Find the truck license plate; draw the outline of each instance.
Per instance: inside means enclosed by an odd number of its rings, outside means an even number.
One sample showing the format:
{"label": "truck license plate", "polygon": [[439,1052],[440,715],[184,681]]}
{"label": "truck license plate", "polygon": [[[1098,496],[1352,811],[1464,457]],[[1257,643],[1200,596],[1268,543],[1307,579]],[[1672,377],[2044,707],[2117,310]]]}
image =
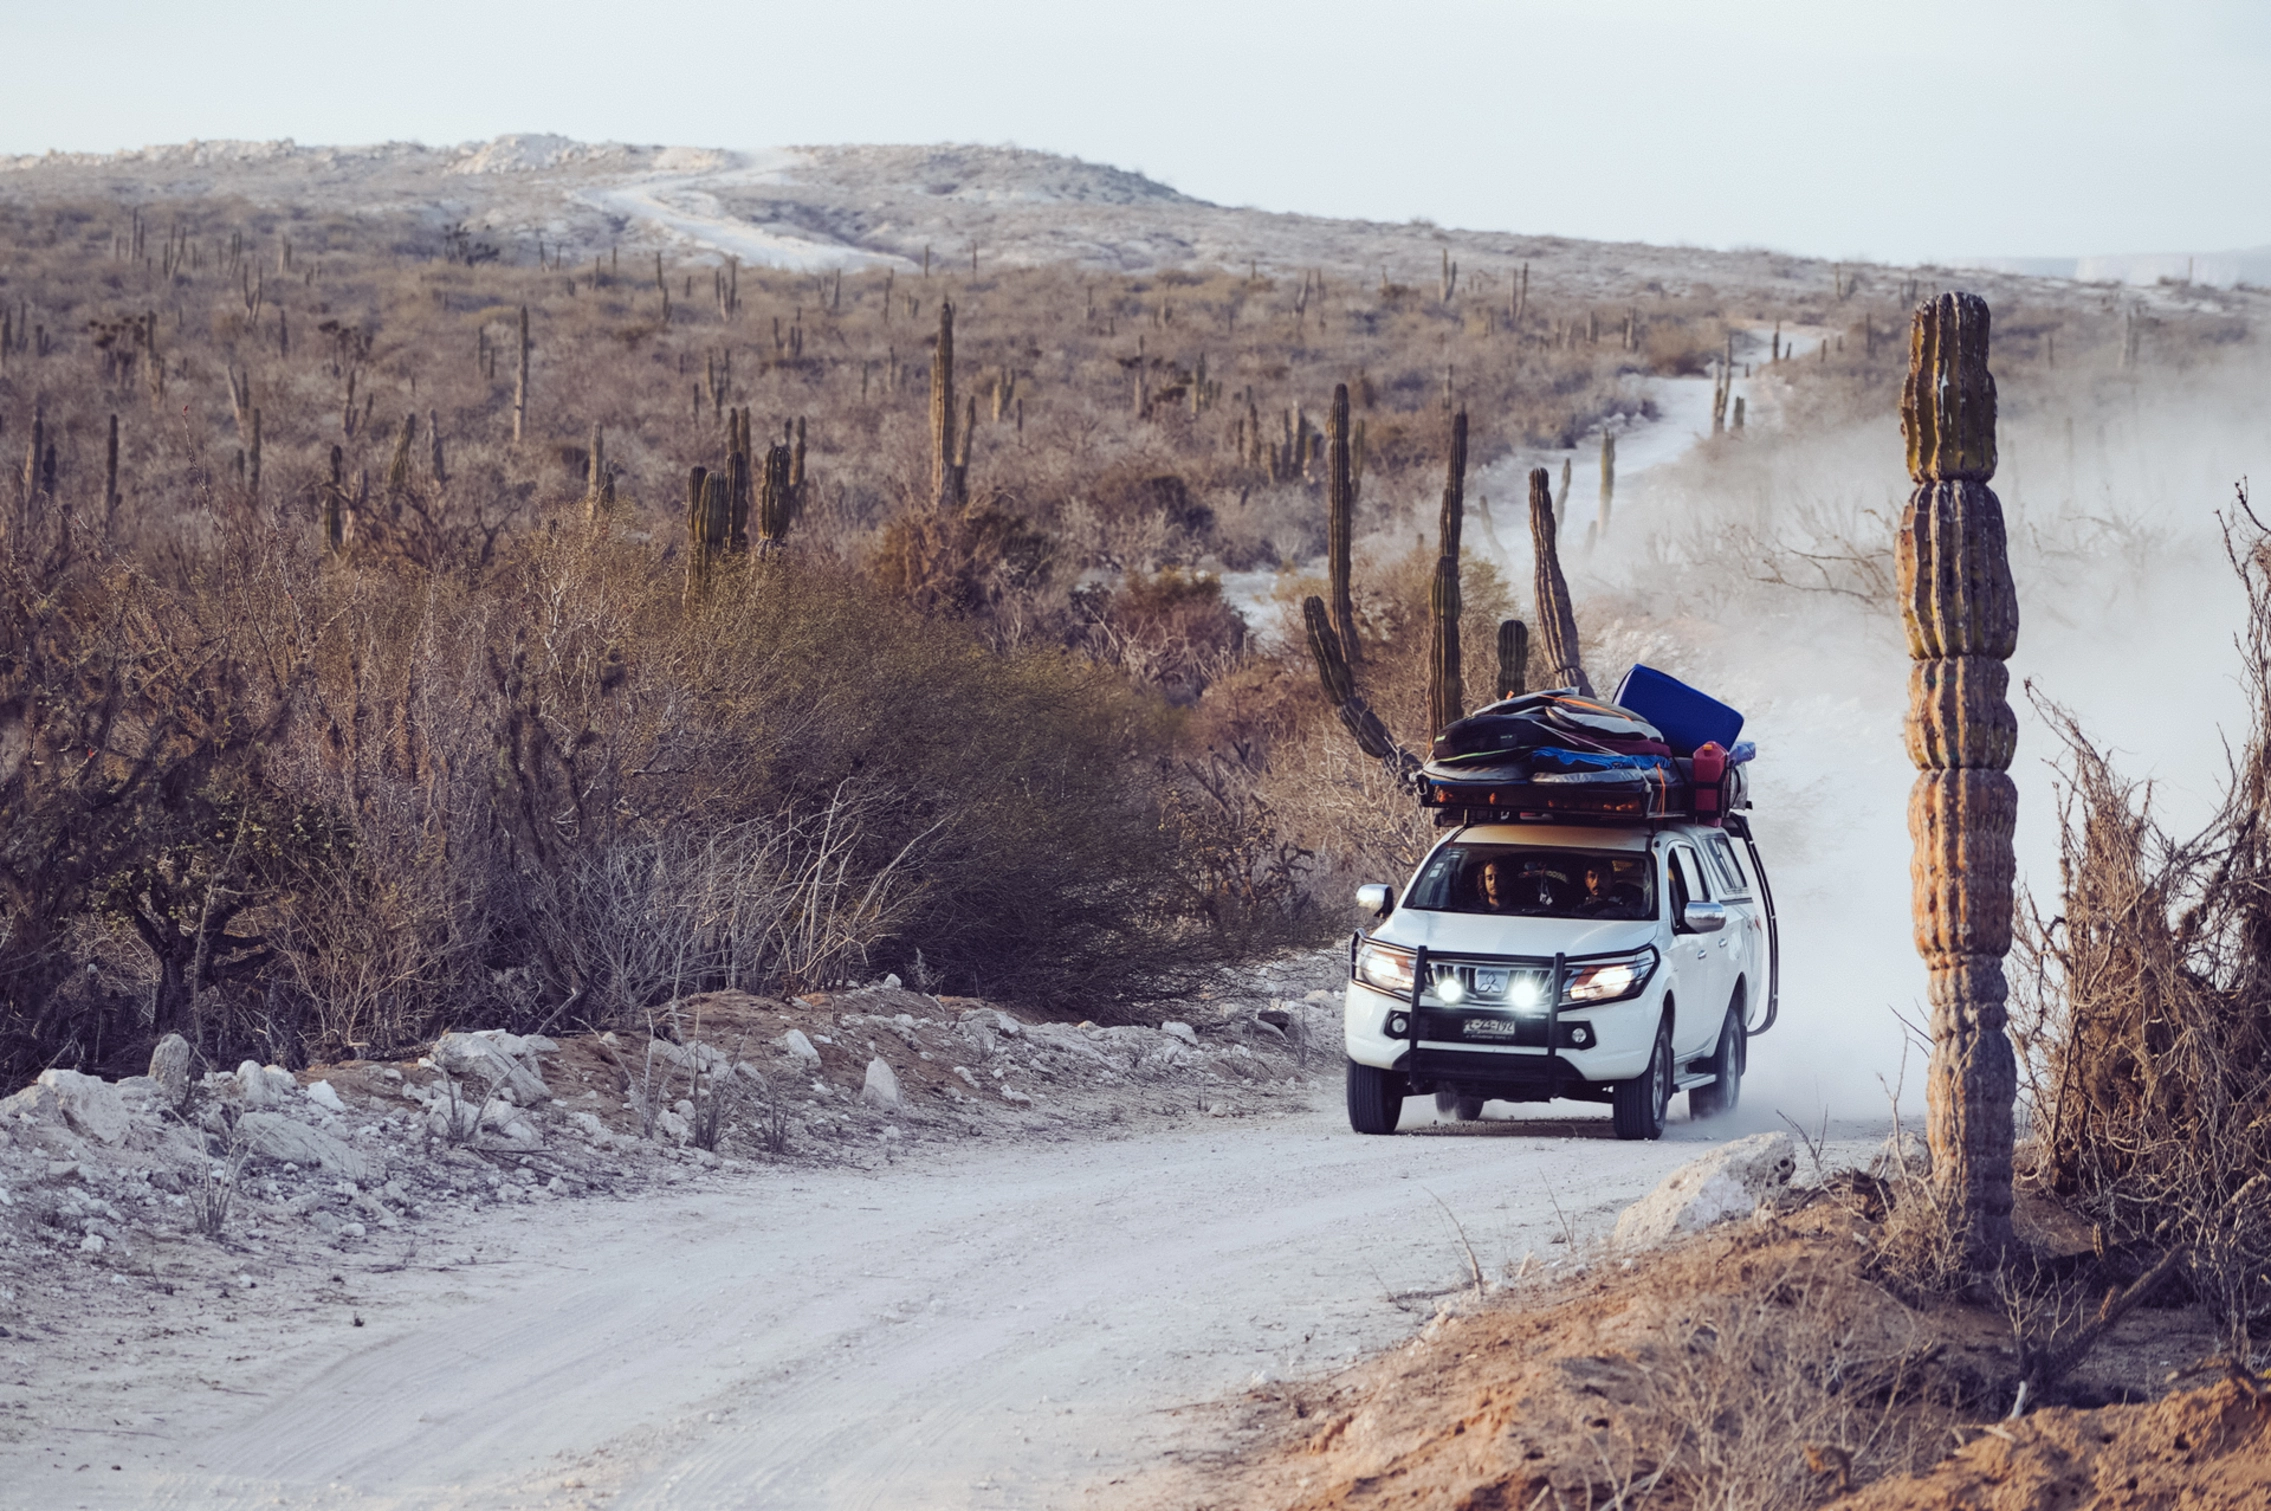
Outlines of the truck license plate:
{"label": "truck license plate", "polygon": [[1487,1037],[1512,1038],[1519,1032],[1519,1025],[1515,1020],[1492,1018],[1469,1018],[1464,1021],[1464,1032],[1467,1037]]}

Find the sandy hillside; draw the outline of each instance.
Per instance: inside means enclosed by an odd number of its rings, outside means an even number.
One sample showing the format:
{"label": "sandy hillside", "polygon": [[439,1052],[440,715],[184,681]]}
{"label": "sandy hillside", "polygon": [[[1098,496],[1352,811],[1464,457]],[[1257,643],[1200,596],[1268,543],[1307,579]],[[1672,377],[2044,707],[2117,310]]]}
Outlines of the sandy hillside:
{"label": "sandy hillside", "polygon": [[[20,201],[98,199],[141,205],[162,218],[165,200],[232,196],[299,215],[410,215],[436,229],[453,224],[501,243],[515,261],[543,252],[569,261],[652,248],[794,268],[967,266],[974,250],[981,264],[1069,262],[1127,275],[1198,266],[1312,269],[1332,278],[1436,287],[1454,262],[1463,289],[1509,300],[1526,265],[1537,296],[1642,298],[1719,289],[1783,299],[1829,290],[1852,269],[1761,249],[1730,251],[1574,240],[1517,228],[1489,231],[1331,219],[1209,204],[1126,170],[1024,149],[951,144],[785,147],[751,150],[574,141],[557,135],[516,134],[460,145],[307,146],[291,142],[194,141],[114,154],[51,153],[0,159],[0,195]],[[1963,285],[1991,296],[2103,301],[2102,290],[2018,273],[1966,270]],[[1954,281],[1947,270],[1869,267],[1869,280]],[[2127,298],[2186,304],[2207,290],[2132,289]]]}

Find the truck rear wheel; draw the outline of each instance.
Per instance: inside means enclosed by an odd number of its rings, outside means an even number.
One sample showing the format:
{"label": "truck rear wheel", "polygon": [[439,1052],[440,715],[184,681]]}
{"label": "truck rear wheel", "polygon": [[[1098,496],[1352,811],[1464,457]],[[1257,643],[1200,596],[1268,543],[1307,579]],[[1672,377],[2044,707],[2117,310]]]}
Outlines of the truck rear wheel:
{"label": "truck rear wheel", "polygon": [[1691,1089],[1688,1094],[1690,1114],[1697,1119],[1717,1117],[1733,1112],[1739,1104],[1742,1080],[1747,1060],[1743,994],[1739,990],[1730,1004],[1714,1054],[1707,1065],[1716,1079]]}
{"label": "truck rear wheel", "polygon": [[1401,1072],[1363,1065],[1350,1060],[1346,1068],[1346,1097],[1350,1125],[1357,1133],[1375,1135],[1394,1134],[1399,1122],[1409,1082]]}
{"label": "truck rear wheel", "polygon": [[1669,1019],[1661,1024],[1646,1069],[1636,1078],[1614,1084],[1612,1092],[1613,1127],[1619,1140],[1654,1140],[1662,1135],[1673,1084]]}

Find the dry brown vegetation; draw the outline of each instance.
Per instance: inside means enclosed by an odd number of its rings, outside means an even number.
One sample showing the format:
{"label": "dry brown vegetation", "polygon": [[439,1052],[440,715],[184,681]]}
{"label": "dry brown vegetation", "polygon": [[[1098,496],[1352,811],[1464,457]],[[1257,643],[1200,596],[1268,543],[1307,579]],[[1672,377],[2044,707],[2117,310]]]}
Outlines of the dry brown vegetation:
{"label": "dry brown vegetation", "polygon": [[[1050,268],[976,278],[810,277],[670,262],[508,265],[474,237],[401,220],[291,217],[234,204],[185,201],[139,217],[91,204],[5,211],[0,430],[6,477],[0,984],[9,1065],[131,1063],[154,1034],[180,1028],[213,1060],[377,1053],[456,1020],[620,1019],[705,985],[795,989],[893,969],[930,985],[1124,1013],[1203,960],[1317,930],[1315,832],[1367,779],[1323,751],[1326,813],[1293,816],[1270,782],[1315,725],[1297,678],[1266,657],[1202,571],[1303,559],[1315,546],[1315,430],[1298,406],[1343,375],[1362,395],[1369,491],[1383,499],[1438,447],[1445,386],[1504,415],[1502,444],[1588,425],[1624,401],[1619,370],[1693,362],[1717,340],[1713,309],[1667,305],[1634,351],[1569,310],[1526,317],[1424,295],[1208,274],[1113,280]],[[721,464],[736,409],[800,446],[797,514],[786,550],[730,560],[690,590],[682,501],[690,467]],[[974,451],[967,508],[934,508],[926,415],[930,345],[946,298],[961,306],[957,378]],[[1384,674],[1408,658],[1412,572],[1369,585]],[[1477,626],[1504,604],[1478,584]]]}
{"label": "dry brown vegetation", "polygon": [[[8,1066],[133,1064],[154,1033],[180,1026],[217,1060],[380,1053],[450,1023],[629,1014],[701,986],[798,987],[894,970],[911,980],[1107,1016],[1136,1012],[1192,965],[1331,930],[1347,880],[1405,867],[1428,833],[1343,737],[1284,641],[1227,610],[1214,573],[1308,563],[1323,544],[1320,416],[1335,381],[1356,401],[1366,695],[1407,739],[1422,729],[1429,522],[1453,403],[1472,416],[1476,468],[1516,447],[1563,444],[1644,403],[1633,378],[1701,370],[1736,321],[1778,316],[1851,328],[1804,382],[1875,394],[1898,380],[1890,313],[1899,285],[1767,311],[1703,289],[1581,303],[1478,274],[1458,288],[1180,270],[1129,278],[1063,266],[818,277],[625,254],[572,263],[402,217],[297,213],[214,199],[145,206],[13,202],[0,210],[0,504],[6,507],[0,674],[0,1026]],[[736,409],[760,441],[803,434],[798,508],[783,550],[732,560],[688,595],[687,473],[722,465]],[[936,509],[927,401],[938,308],[957,306],[956,387],[971,434],[967,507]],[[1487,647],[1516,595],[1470,562],[1463,638]],[[1290,607],[1312,586],[1286,571],[1278,595]]]}

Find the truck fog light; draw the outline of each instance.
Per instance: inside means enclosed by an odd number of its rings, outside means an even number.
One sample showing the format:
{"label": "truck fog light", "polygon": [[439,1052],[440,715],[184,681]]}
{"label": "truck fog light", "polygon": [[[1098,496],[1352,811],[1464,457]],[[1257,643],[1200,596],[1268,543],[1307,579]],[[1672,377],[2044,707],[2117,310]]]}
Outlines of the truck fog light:
{"label": "truck fog light", "polygon": [[1390,1035],[1400,1037],[1406,1035],[1409,1030],[1409,1017],[1402,1013],[1390,1014],[1387,1023],[1387,1030]]}
{"label": "truck fog light", "polygon": [[1591,1047],[1594,1042],[1593,1031],[1589,1025],[1580,1023],[1569,1025],[1569,1045],[1574,1048],[1583,1049]]}

